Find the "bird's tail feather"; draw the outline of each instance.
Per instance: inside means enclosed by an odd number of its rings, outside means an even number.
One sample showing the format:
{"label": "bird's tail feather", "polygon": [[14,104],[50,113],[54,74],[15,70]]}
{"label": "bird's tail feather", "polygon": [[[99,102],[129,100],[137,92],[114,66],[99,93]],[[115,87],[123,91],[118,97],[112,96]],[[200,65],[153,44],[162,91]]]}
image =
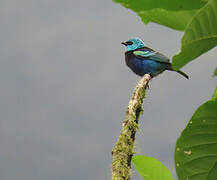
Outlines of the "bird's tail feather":
{"label": "bird's tail feather", "polygon": [[177,71],[172,68],[171,63],[170,66],[169,65],[168,70],[173,71],[174,71],[180,74],[186,78],[189,79],[189,76],[185,73],[184,72],[179,70]]}
{"label": "bird's tail feather", "polygon": [[186,78],[189,79],[189,76],[185,73],[179,70],[177,71],[175,71],[182,75]]}

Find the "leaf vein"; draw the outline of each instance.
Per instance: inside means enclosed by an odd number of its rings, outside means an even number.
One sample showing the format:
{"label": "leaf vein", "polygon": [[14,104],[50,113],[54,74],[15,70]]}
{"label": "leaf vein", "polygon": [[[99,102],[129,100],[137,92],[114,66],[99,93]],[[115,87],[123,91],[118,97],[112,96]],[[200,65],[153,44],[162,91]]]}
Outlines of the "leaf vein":
{"label": "leaf vein", "polygon": [[217,154],[207,154],[209,155],[205,155],[201,156],[191,159],[190,160],[185,162],[186,163],[181,164],[184,166],[187,165],[187,164],[192,162],[193,161],[205,158],[210,157],[217,157]]}

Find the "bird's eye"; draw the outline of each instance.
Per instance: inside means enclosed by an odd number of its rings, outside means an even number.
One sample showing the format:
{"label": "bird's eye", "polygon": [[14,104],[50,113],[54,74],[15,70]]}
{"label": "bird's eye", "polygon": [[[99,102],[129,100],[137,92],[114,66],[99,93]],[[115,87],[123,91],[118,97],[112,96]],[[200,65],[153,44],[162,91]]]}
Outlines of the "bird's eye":
{"label": "bird's eye", "polygon": [[132,45],[134,43],[131,41],[127,41],[126,44],[128,45]]}

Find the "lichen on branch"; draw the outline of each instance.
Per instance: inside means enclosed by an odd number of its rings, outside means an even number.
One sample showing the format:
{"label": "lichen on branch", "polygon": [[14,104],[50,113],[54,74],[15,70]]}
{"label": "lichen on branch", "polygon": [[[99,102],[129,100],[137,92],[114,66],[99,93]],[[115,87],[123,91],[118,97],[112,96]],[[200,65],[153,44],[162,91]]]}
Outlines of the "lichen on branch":
{"label": "lichen on branch", "polygon": [[129,180],[131,175],[131,160],[134,153],[134,146],[135,136],[139,126],[138,121],[139,123],[139,117],[143,110],[142,106],[143,100],[145,97],[145,91],[148,86],[148,82],[150,81],[151,77],[149,74],[145,74],[142,78],[138,83],[129,102],[126,112],[125,118],[122,124],[122,130],[120,135],[112,151],[112,167],[111,165],[112,173],[112,180]]}

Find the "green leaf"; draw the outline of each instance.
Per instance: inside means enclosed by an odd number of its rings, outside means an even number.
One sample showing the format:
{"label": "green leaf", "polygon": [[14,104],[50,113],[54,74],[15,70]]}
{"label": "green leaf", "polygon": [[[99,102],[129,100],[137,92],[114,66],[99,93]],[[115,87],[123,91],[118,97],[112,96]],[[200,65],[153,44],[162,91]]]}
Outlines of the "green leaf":
{"label": "green leaf", "polygon": [[217,95],[217,87],[212,99],[199,107],[194,114],[189,122],[187,126],[183,131],[181,135],[178,139],[176,144],[175,155],[176,172],[180,180],[216,180],[217,178],[217,97],[214,95]]}
{"label": "green leaf", "polygon": [[189,10],[198,9],[202,7],[206,4],[206,1],[202,0],[190,0],[192,1],[186,0],[164,0],[133,0],[135,1],[129,0],[114,0],[114,2],[122,4],[124,7],[129,8],[137,12],[139,11],[148,10],[156,8],[159,8],[163,9],[176,11],[185,10]]}
{"label": "green leaf", "polygon": [[213,94],[212,99],[212,100],[216,100],[217,102],[217,86]]}
{"label": "green leaf", "polygon": [[177,30],[184,30],[186,26],[190,20],[199,8],[203,7],[207,2],[204,0],[181,0],[183,1],[177,0],[115,0],[113,1],[121,4],[125,7],[130,9],[137,13],[141,18],[144,23],[146,24],[149,22],[154,22],[159,24],[164,25]]}
{"label": "green leaf", "polygon": [[192,20],[187,26],[183,37],[182,40],[181,52],[173,57],[173,68],[177,70],[197,57],[211,49],[217,45],[217,0],[210,0],[205,6],[198,11],[192,19]]}
{"label": "green leaf", "polygon": [[169,170],[158,160],[154,158],[140,155],[136,155],[138,156],[133,156],[132,161],[136,169],[139,173],[143,179],[148,180],[173,180],[173,179]]}
{"label": "green leaf", "polygon": [[217,76],[217,66],[213,73],[213,76]]}
{"label": "green leaf", "polygon": [[188,11],[170,11],[163,9],[159,9],[159,8],[157,9],[147,10],[145,11],[141,11],[137,13],[141,18],[144,23],[146,24],[150,22],[154,22],[174,29],[183,31],[187,25],[189,21],[193,16],[196,12],[196,10]]}

